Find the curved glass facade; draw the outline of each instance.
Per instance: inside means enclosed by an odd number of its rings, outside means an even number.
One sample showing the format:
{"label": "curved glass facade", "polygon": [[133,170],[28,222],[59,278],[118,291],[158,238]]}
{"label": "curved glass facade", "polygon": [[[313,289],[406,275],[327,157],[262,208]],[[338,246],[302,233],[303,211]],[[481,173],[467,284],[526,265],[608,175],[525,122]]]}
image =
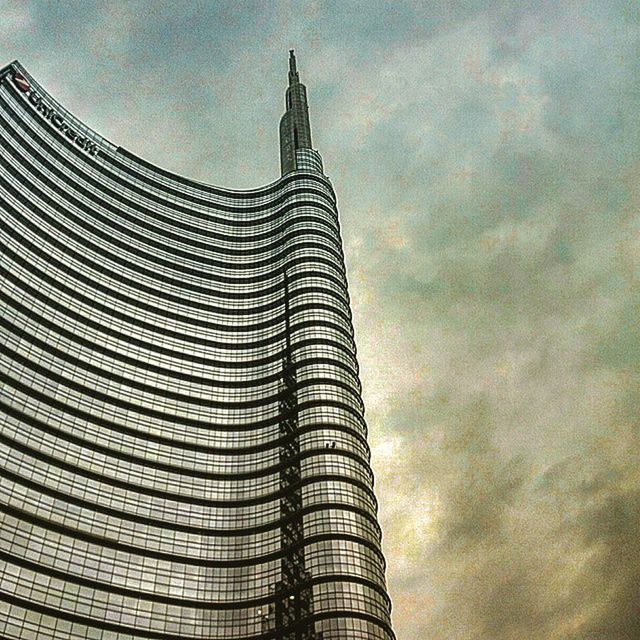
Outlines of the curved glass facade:
{"label": "curved glass facade", "polygon": [[88,129],[50,97],[16,61],[1,71],[0,90],[1,397],[0,430],[0,637],[8,639],[350,639],[393,639],[368,449],[335,198],[316,151],[297,149],[299,166],[265,188],[239,192],[200,184],[154,167]]}

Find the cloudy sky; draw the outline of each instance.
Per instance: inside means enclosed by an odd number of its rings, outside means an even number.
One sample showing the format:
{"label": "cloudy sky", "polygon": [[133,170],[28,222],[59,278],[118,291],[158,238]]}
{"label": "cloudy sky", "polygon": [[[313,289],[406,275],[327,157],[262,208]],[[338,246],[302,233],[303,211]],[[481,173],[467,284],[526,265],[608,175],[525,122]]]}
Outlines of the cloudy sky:
{"label": "cloudy sky", "polygon": [[277,125],[283,109],[288,49],[294,47],[309,94],[314,140],[338,194],[381,514],[398,640],[628,640],[640,638],[640,324],[640,127],[640,4],[633,2],[473,1],[393,2],[17,2],[0,0],[0,66],[16,58],[66,107],[107,138],[164,167],[206,182],[237,188],[260,186],[279,177]]}

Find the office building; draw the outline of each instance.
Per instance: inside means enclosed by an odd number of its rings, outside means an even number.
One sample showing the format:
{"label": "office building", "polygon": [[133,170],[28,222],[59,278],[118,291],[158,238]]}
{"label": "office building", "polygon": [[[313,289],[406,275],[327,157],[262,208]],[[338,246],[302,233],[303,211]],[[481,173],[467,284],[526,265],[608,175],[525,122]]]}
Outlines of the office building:
{"label": "office building", "polygon": [[291,52],[285,114],[280,127],[282,177],[255,190],[235,191],[199,183],[156,167],[98,135],[67,111],[16,61],[0,70],[0,259],[2,312],[0,318],[0,635],[2,639],[182,640],[211,639],[353,640],[393,638],[353,335],[335,195],[312,143],[306,95]]}

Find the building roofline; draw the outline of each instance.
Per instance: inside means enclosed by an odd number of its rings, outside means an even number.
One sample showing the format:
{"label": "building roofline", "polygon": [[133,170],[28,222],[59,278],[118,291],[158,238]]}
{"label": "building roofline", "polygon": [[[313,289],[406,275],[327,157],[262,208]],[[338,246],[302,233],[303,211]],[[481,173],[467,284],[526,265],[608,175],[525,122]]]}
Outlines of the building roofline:
{"label": "building roofline", "polygon": [[[14,60],[0,69],[0,83],[12,70],[21,73],[41,96],[77,128],[99,145],[101,149],[107,148],[112,154],[117,154],[135,162],[142,167],[157,172],[161,176],[189,186],[200,188],[218,190],[232,194],[255,194],[275,188],[279,183],[286,179],[290,180],[292,175],[281,176],[266,184],[247,189],[235,189],[195,179],[164,168],[147,160],[123,147],[112,142],[87,125],[60,103],[38,82],[18,60]],[[333,193],[333,189],[330,180],[325,176],[316,172],[310,173],[316,179],[326,183]],[[298,171],[296,175],[307,175],[307,172]]]}

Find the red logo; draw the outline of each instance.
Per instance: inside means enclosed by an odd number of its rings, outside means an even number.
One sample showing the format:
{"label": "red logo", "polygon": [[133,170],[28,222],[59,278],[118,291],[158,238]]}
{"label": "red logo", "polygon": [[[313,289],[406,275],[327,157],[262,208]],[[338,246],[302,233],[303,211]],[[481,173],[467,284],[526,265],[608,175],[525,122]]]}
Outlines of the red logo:
{"label": "red logo", "polygon": [[22,92],[26,92],[30,90],[30,85],[28,81],[20,74],[16,72],[13,77],[14,81],[17,86]]}

